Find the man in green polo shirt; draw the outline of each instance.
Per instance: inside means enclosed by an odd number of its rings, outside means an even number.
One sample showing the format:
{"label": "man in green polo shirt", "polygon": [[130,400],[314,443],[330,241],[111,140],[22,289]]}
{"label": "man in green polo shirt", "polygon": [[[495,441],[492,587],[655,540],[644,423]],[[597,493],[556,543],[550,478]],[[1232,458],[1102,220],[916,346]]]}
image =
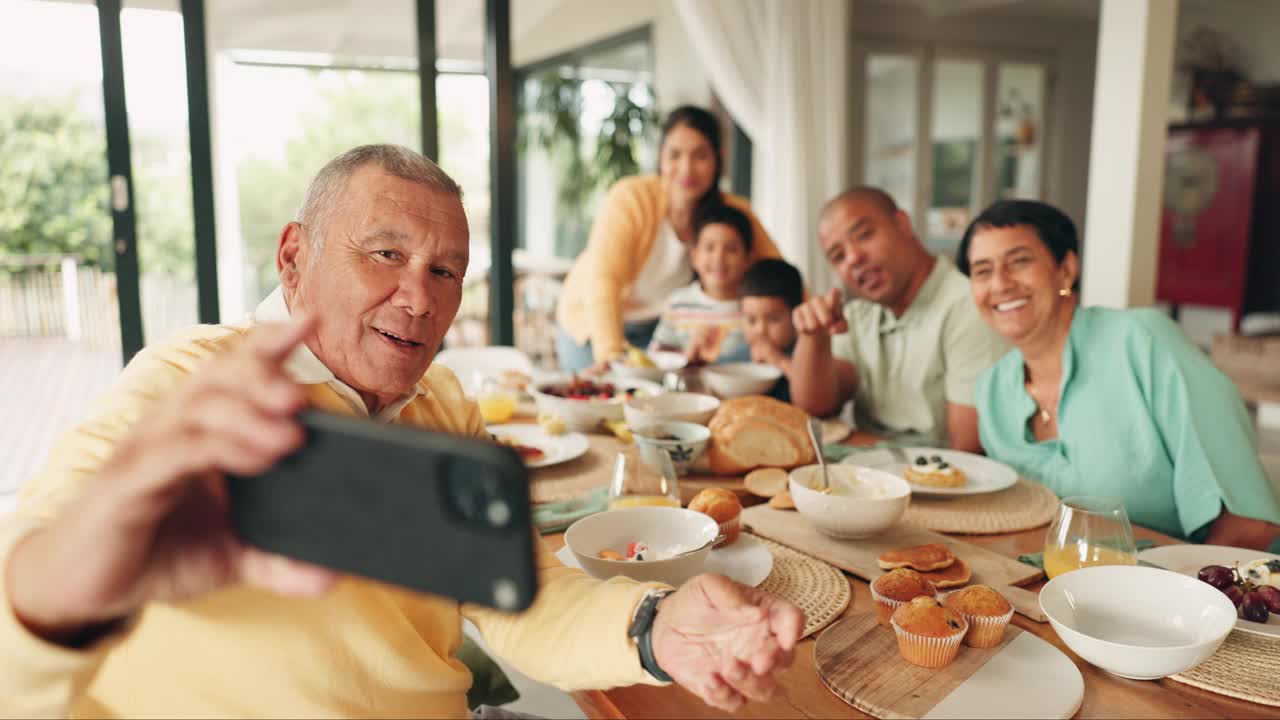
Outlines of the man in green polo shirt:
{"label": "man in green polo shirt", "polygon": [[923,445],[980,451],[975,390],[977,376],[1009,350],[1009,345],[980,319],[970,294],[969,283],[948,258],[932,256],[914,233],[909,216],[881,189],[857,186],[838,195],[824,206],[819,223],[819,238],[824,254],[855,298],[841,307],[841,290],[813,297],[794,311],[793,320],[799,335],[793,355],[792,403],[819,417],[835,414],[852,398],[858,428]]}

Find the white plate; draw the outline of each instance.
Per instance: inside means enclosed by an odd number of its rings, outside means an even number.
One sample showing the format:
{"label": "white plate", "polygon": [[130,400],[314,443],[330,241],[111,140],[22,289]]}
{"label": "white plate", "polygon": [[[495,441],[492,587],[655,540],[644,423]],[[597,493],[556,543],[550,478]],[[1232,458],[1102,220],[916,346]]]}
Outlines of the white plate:
{"label": "white plate", "polygon": [[[1139,560],[1196,578],[1201,567],[1214,564],[1231,567],[1238,561],[1241,567],[1251,561],[1262,558],[1270,560],[1280,559],[1280,556],[1262,551],[1224,546],[1184,544],[1150,548],[1138,553]],[[1237,619],[1236,629],[1265,636],[1280,638],[1280,616],[1271,613],[1267,623],[1259,623],[1241,618]]]}
{"label": "white plate", "polygon": [[1001,491],[1013,486],[1018,480],[1017,472],[1008,466],[980,455],[955,450],[921,447],[902,448],[908,458],[906,463],[894,458],[890,450],[884,448],[851,454],[840,462],[844,464],[856,465],[884,470],[905,478],[903,471],[908,463],[914,462],[915,458],[922,455],[929,457],[937,455],[947,462],[963,471],[968,478],[964,487],[952,488],[932,487],[909,482],[913,494],[924,496],[967,496]]}
{"label": "white plate", "polygon": [[949,718],[1071,718],[1079,709],[1083,699],[1084,683],[1078,668],[1063,652],[1029,632],[1024,631],[998,652],[922,717],[926,720]]}
{"label": "white plate", "polygon": [[[703,571],[720,573],[744,585],[757,586],[765,580],[771,572],[773,564],[772,555],[764,544],[754,537],[746,534],[741,534],[736,542],[724,548],[711,550]],[[556,553],[557,558],[567,567],[581,567],[571,550],[566,546]]]}
{"label": "white plate", "polygon": [[518,424],[488,425],[487,430],[495,436],[501,435],[513,438],[520,444],[541,449],[545,455],[542,459],[526,463],[526,467],[532,469],[550,466],[576,459],[586,453],[590,446],[588,438],[581,433],[573,432],[560,435],[550,435],[538,425]]}

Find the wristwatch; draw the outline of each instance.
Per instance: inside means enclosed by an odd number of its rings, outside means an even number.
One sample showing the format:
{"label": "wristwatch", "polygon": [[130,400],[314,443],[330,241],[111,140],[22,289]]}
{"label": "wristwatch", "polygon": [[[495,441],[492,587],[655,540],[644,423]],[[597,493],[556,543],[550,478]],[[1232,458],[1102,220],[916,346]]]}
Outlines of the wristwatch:
{"label": "wristwatch", "polygon": [[636,641],[642,667],[653,677],[660,682],[672,682],[672,678],[660,668],[654,655],[652,644],[652,628],[659,601],[674,591],[669,589],[655,589],[647,592],[643,597],[637,609],[627,634]]}

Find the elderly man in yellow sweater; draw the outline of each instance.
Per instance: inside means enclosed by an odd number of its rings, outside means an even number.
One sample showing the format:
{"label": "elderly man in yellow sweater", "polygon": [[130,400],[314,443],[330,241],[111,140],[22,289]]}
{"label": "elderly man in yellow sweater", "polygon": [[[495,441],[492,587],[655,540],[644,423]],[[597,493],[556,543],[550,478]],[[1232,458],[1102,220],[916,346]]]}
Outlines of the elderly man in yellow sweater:
{"label": "elderly man in yellow sweater", "polygon": [[[478,436],[484,424],[450,372],[430,363],[458,308],[468,257],[468,228],[457,183],[419,154],[394,146],[363,146],[332,160],[313,181],[298,220],[284,227],[276,256],[281,285],[242,326],[200,326],[138,354],[86,421],[58,444],[47,466],[25,489],[19,509],[0,530],[0,715],[25,717],[258,716],[281,717],[468,717],[464,696],[472,678],[456,657],[464,615],[475,623],[493,649],[529,676],[568,689],[662,682],[669,677],[715,706],[732,711],[775,690],[774,671],[788,663],[804,619],[796,607],[718,576],[699,576],[676,591],[622,579],[603,582],[562,566],[542,546],[539,550],[541,593],[530,610],[512,616],[334,573],[246,547],[230,531],[222,473],[258,473],[298,446],[303,436],[292,415],[304,406]],[[656,603],[651,655],[643,662],[628,629]]]}

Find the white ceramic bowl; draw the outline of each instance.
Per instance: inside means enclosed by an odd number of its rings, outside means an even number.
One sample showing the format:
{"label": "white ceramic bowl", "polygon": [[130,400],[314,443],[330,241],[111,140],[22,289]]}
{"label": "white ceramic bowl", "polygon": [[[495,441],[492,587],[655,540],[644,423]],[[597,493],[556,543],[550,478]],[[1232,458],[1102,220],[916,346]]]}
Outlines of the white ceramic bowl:
{"label": "white ceramic bowl", "polygon": [[633,428],[645,426],[664,421],[674,421],[689,422],[706,425],[720,406],[720,400],[711,395],[683,392],[668,392],[660,395],[635,397],[624,404],[624,415],[629,426]]}
{"label": "white ceramic bowl", "polygon": [[597,430],[600,424],[605,421],[624,420],[623,407],[627,397],[620,391],[631,389],[641,396],[652,396],[661,394],[662,390],[656,383],[632,378],[606,378],[591,380],[597,384],[612,383],[618,392],[612,399],[570,399],[549,394],[545,391],[550,387],[567,385],[569,377],[560,376],[553,379],[535,383],[528,388],[528,392],[534,399],[538,413],[552,415],[561,419],[569,430],[587,432]]}
{"label": "white ceramic bowl", "polygon": [[1135,566],[1096,566],[1075,570],[1054,578],[1040,591],[1040,606],[1063,642],[1083,659],[1119,676],[1144,680],[1157,679],[1189,669],[1211,657],[1235,625],[1238,612],[1225,594],[1196,578],[1161,569]]}
{"label": "white ceramic bowl", "polygon": [[[718,524],[706,514],[679,508],[667,507],[634,507],[598,513],[576,521],[565,533],[565,542],[586,572],[601,579],[622,575],[636,580],[664,582],[676,587],[702,571],[711,549],[711,544],[719,532]],[[700,547],[696,552],[669,559],[636,562],[607,560],[599,557],[599,552],[608,549],[624,554],[627,544],[634,541],[643,542],[652,550],[660,552],[677,546],[682,549]]]}
{"label": "white ceramic bowl", "polygon": [[613,374],[618,377],[641,379],[661,383],[665,373],[683,369],[687,364],[687,359],[682,353],[666,351],[655,351],[646,353],[656,366],[652,368],[634,366],[628,364],[624,361],[615,360],[610,362],[610,369]]}
{"label": "white ceramic bowl", "polygon": [[669,452],[678,475],[686,475],[691,465],[704,453],[709,441],[710,431],[706,426],[694,423],[673,421],[661,421],[644,425],[631,427],[640,458],[654,472],[661,474],[662,470],[661,450],[665,449]]}
{"label": "white ceramic bowl", "polygon": [[824,534],[840,538],[866,538],[890,528],[900,520],[908,507],[911,495],[910,486],[902,478],[885,471],[872,468],[848,465],[828,464],[828,470],[833,492],[828,494],[811,489],[819,483],[820,469],[818,465],[803,466],[792,471],[789,478],[789,488],[798,512]]}
{"label": "white ceramic bowl", "polygon": [[722,398],[731,398],[749,395],[766,394],[782,376],[781,370],[771,365],[745,362],[710,365],[701,370],[701,380],[711,392]]}

